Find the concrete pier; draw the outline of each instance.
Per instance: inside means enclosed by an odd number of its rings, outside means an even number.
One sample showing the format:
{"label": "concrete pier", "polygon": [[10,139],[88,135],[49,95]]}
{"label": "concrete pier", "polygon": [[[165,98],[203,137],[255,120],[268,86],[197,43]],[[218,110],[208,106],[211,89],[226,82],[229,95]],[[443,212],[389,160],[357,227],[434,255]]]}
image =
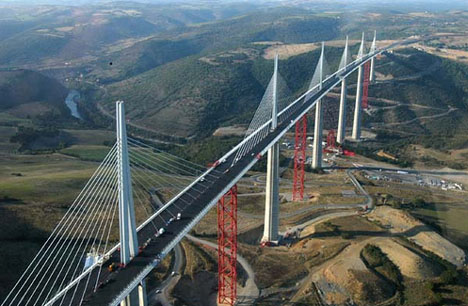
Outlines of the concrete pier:
{"label": "concrete pier", "polygon": [[322,157],[322,149],[323,119],[323,115],[322,100],[318,100],[316,103],[315,112],[315,117],[314,136],[313,145],[312,168],[317,169],[321,168],[322,164],[321,165]]}
{"label": "concrete pier", "polygon": [[[264,233],[262,238],[262,242],[267,242],[278,243],[279,207],[279,143],[276,143],[268,150],[267,163],[266,191],[265,212]],[[277,85],[278,63],[278,55],[276,55],[275,60],[274,73],[273,78],[272,117],[271,130],[275,130],[277,127]]]}
{"label": "concrete pier", "polygon": [[[339,111],[339,116],[337,134],[337,143],[343,144],[345,140],[346,136],[346,114],[347,92],[347,82],[346,78],[343,78],[341,84],[341,93]],[[348,37],[346,37],[346,41],[340,66],[340,70],[347,66],[348,62]]]}
{"label": "concrete pier", "polygon": [[[314,138],[313,145],[312,168],[317,169],[321,168],[322,164],[322,145],[323,123],[323,114],[322,101],[321,99],[316,102],[315,109],[315,115]],[[322,41],[322,47],[321,54],[316,71],[318,71],[319,79],[319,87],[321,90],[323,81],[324,73],[324,44]]]}
{"label": "concrete pier", "polygon": [[[356,91],[356,101],[355,106],[353,126],[352,137],[354,141],[359,141],[361,136],[361,122],[362,100],[362,95],[363,69],[363,65],[360,65],[358,69],[358,75]],[[358,55],[358,58],[362,58],[364,54],[365,43],[364,40],[364,33],[362,33],[362,39],[361,44]]]}
{"label": "concrete pier", "polygon": [[341,83],[341,93],[339,111],[338,129],[337,132],[337,142],[341,144],[343,144],[345,140],[346,134],[346,114],[347,92],[347,81],[344,77]]}
{"label": "concrete pier", "polygon": [[262,242],[270,242],[277,243],[279,239],[278,238],[279,212],[279,143],[275,143],[268,151],[267,162],[266,195],[264,231],[263,235]]}
{"label": "concrete pier", "polygon": [[360,140],[361,134],[361,114],[362,104],[361,106],[362,100],[362,77],[363,73],[362,64],[358,69],[358,77],[356,91],[356,98],[354,116],[352,138],[357,141]]}

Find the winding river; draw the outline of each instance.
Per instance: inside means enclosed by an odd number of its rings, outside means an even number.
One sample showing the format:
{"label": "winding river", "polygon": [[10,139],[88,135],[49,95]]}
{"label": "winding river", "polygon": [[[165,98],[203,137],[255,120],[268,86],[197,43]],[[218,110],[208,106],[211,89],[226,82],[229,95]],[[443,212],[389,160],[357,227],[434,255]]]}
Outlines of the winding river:
{"label": "winding river", "polygon": [[83,120],[83,119],[80,114],[77,107],[77,103],[76,100],[80,98],[80,94],[79,92],[75,90],[71,90],[67,96],[65,100],[65,102],[66,106],[70,109],[71,113],[72,116],[78,119]]}

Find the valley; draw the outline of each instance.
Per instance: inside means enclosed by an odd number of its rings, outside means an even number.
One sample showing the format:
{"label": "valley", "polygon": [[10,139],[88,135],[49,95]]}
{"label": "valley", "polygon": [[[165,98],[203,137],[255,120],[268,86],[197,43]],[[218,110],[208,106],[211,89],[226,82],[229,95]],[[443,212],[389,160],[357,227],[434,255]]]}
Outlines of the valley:
{"label": "valley", "polygon": [[[239,181],[238,268],[239,301],[247,305],[346,305],[462,305],[468,303],[467,239],[468,231],[464,217],[468,211],[467,191],[468,181],[468,83],[466,10],[439,10],[431,13],[416,11],[401,5],[396,11],[376,8],[365,10],[340,8],[318,9],[307,0],[288,5],[261,2],[163,3],[115,2],[87,5],[8,5],[0,2],[0,250],[0,301],[5,297],[115,142],[115,100],[125,100],[128,134],[138,140],[206,168],[241,141],[269,83],[275,54],[279,54],[279,72],[282,78],[279,94],[280,110],[307,89],[320,55],[320,43],[325,40],[325,55],[331,73],[337,69],[344,46],[344,37],[349,34],[350,52],[357,55],[362,29],[366,29],[367,49],[370,45],[370,29],[377,31],[379,48],[404,38],[419,37],[419,41],[382,54],[376,61],[376,80],[369,86],[369,105],[363,114],[363,142],[348,140],[341,148],[357,153],[353,156],[324,153],[324,168],[316,171],[306,164],[305,201],[292,201],[294,169],[294,130],[280,140],[280,233],[289,235],[278,247],[260,247],[265,207],[265,156]],[[215,305],[217,288],[216,209],[211,210],[172,253],[152,272],[147,281],[152,305]],[[339,87],[324,98],[324,138],[338,126]],[[354,74],[348,78],[347,133],[351,133],[357,79]],[[419,184],[412,174],[427,181],[438,180],[463,186],[455,190]],[[314,111],[308,113],[306,156],[311,156],[314,121]],[[139,208],[136,215],[138,225],[147,218],[147,212]],[[395,171],[412,183],[391,178]],[[370,206],[363,211],[357,208],[365,203]]]}

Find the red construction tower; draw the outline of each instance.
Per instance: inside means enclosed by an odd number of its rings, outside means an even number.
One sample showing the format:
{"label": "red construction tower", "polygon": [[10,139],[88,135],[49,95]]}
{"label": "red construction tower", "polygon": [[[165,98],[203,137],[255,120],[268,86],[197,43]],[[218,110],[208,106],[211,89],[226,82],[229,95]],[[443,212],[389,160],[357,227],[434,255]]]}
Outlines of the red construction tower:
{"label": "red construction tower", "polygon": [[307,125],[307,118],[305,114],[296,124],[295,131],[295,143],[294,166],[293,191],[293,201],[298,201],[303,200],[304,192],[305,163],[306,159],[306,147]]}
{"label": "red construction tower", "polygon": [[368,91],[370,80],[370,61],[369,61],[364,64],[364,75],[363,90],[362,103],[362,107],[363,109],[367,109],[368,107]]}
{"label": "red construction tower", "polygon": [[230,305],[234,305],[237,294],[237,272],[236,268],[237,256],[237,187],[235,184],[218,202],[217,210],[218,222],[218,304]]}
{"label": "red construction tower", "polygon": [[342,154],[341,147],[337,145],[336,140],[336,135],[335,130],[329,130],[327,136],[327,143],[324,149],[323,150],[324,153],[337,153]]}

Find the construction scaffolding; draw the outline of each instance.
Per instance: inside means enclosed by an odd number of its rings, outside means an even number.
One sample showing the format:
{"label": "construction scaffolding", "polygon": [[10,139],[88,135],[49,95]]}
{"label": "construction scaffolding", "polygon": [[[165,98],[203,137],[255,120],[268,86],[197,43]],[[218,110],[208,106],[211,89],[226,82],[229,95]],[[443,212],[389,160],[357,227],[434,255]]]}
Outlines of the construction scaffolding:
{"label": "construction scaffolding", "polygon": [[218,224],[218,305],[234,305],[237,294],[237,272],[236,268],[237,258],[237,187],[235,184],[218,202],[217,208]]}
{"label": "construction scaffolding", "polygon": [[299,201],[303,200],[304,192],[305,163],[306,159],[306,148],[307,126],[307,118],[305,114],[296,124],[295,133],[295,143],[294,166],[293,193],[293,201]]}
{"label": "construction scaffolding", "polygon": [[362,107],[363,109],[367,109],[368,107],[368,92],[370,81],[370,67],[371,65],[369,61],[364,64],[364,75],[363,90],[362,103]]}

